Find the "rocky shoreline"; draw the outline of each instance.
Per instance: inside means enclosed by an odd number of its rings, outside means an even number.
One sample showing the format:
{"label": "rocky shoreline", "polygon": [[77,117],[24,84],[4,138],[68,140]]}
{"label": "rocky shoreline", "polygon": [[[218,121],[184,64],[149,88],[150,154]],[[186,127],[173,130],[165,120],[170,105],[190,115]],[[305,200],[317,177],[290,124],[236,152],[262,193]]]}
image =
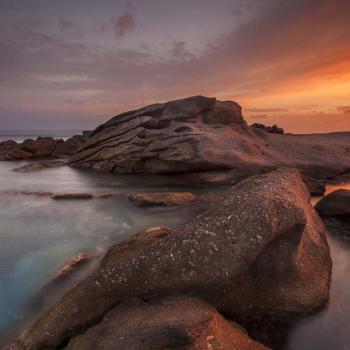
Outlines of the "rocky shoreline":
{"label": "rocky shoreline", "polygon": [[[148,228],[113,246],[97,261],[93,272],[67,292],[61,299],[47,310],[26,330],[4,348],[15,350],[59,349],[152,350],[174,349],[193,350],[212,349],[236,350],[279,348],[284,339],[286,329],[298,319],[321,309],[328,303],[332,264],[326,236],[327,228],[334,234],[349,235],[349,191],[328,195],[313,208],[310,202],[310,194],[323,195],[326,183],[350,178],[350,133],[291,135],[276,126],[247,125],[238,103],[199,96],[152,105],[116,116],[93,131],[86,140],[78,135],[64,142],[45,137],[17,144],[10,141],[0,144],[0,160],[31,159],[35,161],[13,170],[22,173],[64,165],[122,174],[152,173],[169,175],[184,183],[227,184],[227,191],[202,196],[188,192],[92,193],[62,193],[21,191],[17,193],[49,196],[55,200],[83,200],[123,196],[139,207],[202,205],[203,211],[182,229],[176,231],[162,226]],[[68,262],[45,288],[53,290],[58,281],[69,279],[76,267],[91,259],[82,253]]]}
{"label": "rocky shoreline", "polygon": [[[282,169],[265,175],[252,177],[235,186],[208,207],[206,211],[195,218],[180,232],[167,229],[146,230],[110,248],[98,267],[92,274],[69,291],[56,305],[40,316],[38,320],[13,343],[4,349],[86,349],[86,344],[96,344],[104,333],[105,349],[140,349],[145,331],[153,349],[164,349],[164,340],[169,348],[176,348],[169,334],[166,319],[162,322],[154,313],[155,321],[144,324],[142,331],[137,323],[120,331],[124,341],[115,341],[113,329],[123,329],[119,316],[119,308],[123,309],[124,318],[136,306],[136,313],[146,317],[148,305],[145,310],[142,301],[165,299],[155,302],[161,315],[167,314],[167,297],[179,298],[185,302],[203,304],[203,309],[199,308],[192,317],[196,317],[206,310],[206,304],[212,305],[229,320],[242,324],[254,338],[268,345],[272,344],[271,335],[267,330],[261,331],[261,325],[289,324],[298,317],[315,311],[324,305],[328,299],[331,270],[331,260],[325,235],[326,229],[310,203],[310,196],[297,170]],[[189,321],[182,320],[176,329],[181,329],[186,339],[182,349],[201,349],[192,345],[205,340],[207,345],[212,341],[222,342],[222,349],[230,349],[229,340],[239,344],[242,334],[238,335],[228,332],[223,339],[209,327],[204,328],[197,339],[187,327]],[[248,349],[260,346],[246,338],[238,349]],[[142,299],[130,309],[125,310],[125,305],[130,305],[132,298]],[[104,331],[105,321],[110,331],[107,337]],[[211,315],[210,320],[223,317]],[[109,312],[118,316],[111,318]],[[160,331],[164,338],[158,336]]]}

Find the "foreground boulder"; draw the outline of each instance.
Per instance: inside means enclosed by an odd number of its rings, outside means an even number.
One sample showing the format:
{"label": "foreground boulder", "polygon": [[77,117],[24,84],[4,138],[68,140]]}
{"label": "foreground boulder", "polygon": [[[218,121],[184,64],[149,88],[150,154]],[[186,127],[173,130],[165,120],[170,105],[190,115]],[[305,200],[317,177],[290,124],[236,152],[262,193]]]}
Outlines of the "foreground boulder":
{"label": "foreground boulder", "polygon": [[[154,296],[163,296],[181,293],[198,297],[212,304],[220,312],[250,329],[257,323],[273,319],[289,321],[298,315],[302,315],[315,311],[328,301],[331,272],[331,261],[324,225],[310,203],[310,196],[298,170],[282,169],[268,174],[250,178],[238,184],[215,201],[207,210],[192,221],[181,231],[152,236],[150,239],[130,239],[110,248],[97,270],[90,276],[72,289],[55,305],[45,313],[17,340],[11,349],[57,349],[101,320],[108,311],[124,300],[133,297],[148,299]],[[147,237],[147,232],[140,236]]]}
{"label": "foreground boulder", "polygon": [[[340,133],[305,135],[281,135],[250,126],[244,121],[239,104],[231,101],[220,101],[216,99],[202,96],[192,97],[148,106],[116,116],[94,130],[79,151],[70,160],[70,164],[74,166],[94,169],[105,172],[128,173],[153,173],[172,174],[216,171],[227,172],[235,180],[259,173],[265,173],[282,166],[295,167],[308,176],[320,179],[329,179],[349,172],[350,154],[349,149],[350,133]],[[279,131],[278,127],[272,130]]]}
{"label": "foreground boulder", "polygon": [[150,300],[146,302],[139,299],[127,300],[109,312],[99,324],[91,328],[84,334],[73,339],[65,349],[70,350],[162,350],[166,349],[187,350],[213,350],[217,349],[226,350],[267,350],[266,347],[250,339],[245,330],[239,326],[226,320],[210,305],[198,299],[184,296]]}
{"label": "foreground boulder", "polygon": [[329,231],[340,236],[350,238],[350,190],[340,189],[331,193],[324,197],[317,203],[315,207],[318,212],[322,217]]}
{"label": "foreground boulder", "polygon": [[178,206],[193,203],[197,198],[195,195],[189,192],[164,192],[156,193],[148,192],[146,193],[135,193],[128,196],[128,199],[133,202],[139,206]]}

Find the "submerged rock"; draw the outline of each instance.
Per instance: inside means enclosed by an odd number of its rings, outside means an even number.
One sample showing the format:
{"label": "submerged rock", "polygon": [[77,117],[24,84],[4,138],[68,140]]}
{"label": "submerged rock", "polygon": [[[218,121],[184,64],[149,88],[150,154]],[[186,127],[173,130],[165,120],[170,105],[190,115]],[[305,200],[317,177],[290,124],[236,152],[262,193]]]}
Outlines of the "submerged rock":
{"label": "submerged rock", "polygon": [[194,219],[182,230],[144,240],[131,239],[112,246],[95,272],[68,292],[60,301],[38,319],[13,345],[12,349],[30,350],[47,348],[56,349],[94,325],[119,303],[131,297],[149,298],[181,293],[199,297],[216,307],[220,312],[244,325],[250,330],[258,323],[267,320],[291,321],[295,316],[314,312],[328,301],[331,272],[331,259],[324,225],[310,203],[310,196],[298,170],[282,169],[265,175],[253,177],[243,181],[224,194],[203,213]]}
{"label": "submerged rock", "polygon": [[48,160],[46,161],[32,162],[28,164],[18,167],[14,168],[13,171],[17,172],[26,173],[39,171],[50,168],[62,166],[66,165],[66,161],[62,160]]}
{"label": "submerged rock", "polygon": [[128,196],[129,200],[140,206],[178,206],[193,203],[197,198],[195,195],[189,192],[162,192],[158,193],[150,192],[145,193],[135,193]]}
{"label": "submerged rock", "polygon": [[84,334],[73,339],[65,349],[70,350],[162,350],[166,349],[189,350],[213,350],[217,349],[228,350],[267,350],[267,348],[251,339],[243,328],[234,323],[227,321],[210,305],[196,298],[183,296],[153,299],[146,302],[138,298],[125,301],[108,313],[99,324],[91,328]]}
{"label": "submerged rock", "polygon": [[57,200],[76,199],[91,199],[95,196],[91,193],[56,193],[51,196],[51,198]]}
{"label": "submerged rock", "polygon": [[74,166],[94,169],[104,172],[129,173],[151,173],[174,174],[193,172],[195,177],[197,172],[209,172],[214,171],[229,172],[233,183],[236,177],[268,172],[281,166],[296,167],[308,176],[320,179],[329,179],[343,174],[347,171],[350,160],[349,144],[350,140],[350,133],[339,133],[304,135],[278,135],[279,128],[272,128],[275,132],[266,132],[248,125],[243,118],[240,105],[231,101],[221,101],[201,95],[149,106],[116,116],[94,130],[79,151],[70,160],[70,164]]}

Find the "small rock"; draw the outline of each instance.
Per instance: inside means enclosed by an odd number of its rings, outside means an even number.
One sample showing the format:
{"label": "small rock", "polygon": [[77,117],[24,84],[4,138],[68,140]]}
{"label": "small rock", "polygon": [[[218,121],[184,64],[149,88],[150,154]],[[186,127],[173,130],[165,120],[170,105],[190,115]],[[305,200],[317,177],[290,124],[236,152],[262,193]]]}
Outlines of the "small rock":
{"label": "small rock", "polygon": [[89,193],[59,193],[57,194],[53,194],[51,198],[56,200],[73,199],[91,199],[93,198],[93,194]]}
{"label": "small rock", "polygon": [[189,192],[173,192],[155,193],[149,192],[147,193],[137,193],[129,195],[128,199],[136,204],[140,206],[178,206],[193,203],[197,198],[195,195]]}

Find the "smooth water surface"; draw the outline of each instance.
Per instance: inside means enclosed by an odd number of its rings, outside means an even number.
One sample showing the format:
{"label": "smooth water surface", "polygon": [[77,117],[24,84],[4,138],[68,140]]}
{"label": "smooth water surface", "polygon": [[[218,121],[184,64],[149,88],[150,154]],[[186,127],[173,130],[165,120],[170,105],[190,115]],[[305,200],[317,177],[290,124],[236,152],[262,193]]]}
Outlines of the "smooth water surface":
{"label": "smooth water surface", "polygon": [[[65,166],[27,174],[12,172],[13,168],[26,163],[24,162],[0,162],[0,333],[22,320],[24,305],[39,286],[60,267],[65,260],[80,252],[98,253],[138,230],[147,226],[162,225],[177,228],[183,225],[198,213],[198,208],[140,208],[129,202],[125,196],[83,200],[55,200],[48,196],[23,195],[20,191],[61,192],[100,192],[127,193],[144,190],[155,191],[175,190],[174,181],[167,177],[157,176],[137,176],[109,174],[103,174],[92,171],[79,170]],[[8,194],[9,190],[19,194]],[[197,191],[205,189],[197,188]]]}

